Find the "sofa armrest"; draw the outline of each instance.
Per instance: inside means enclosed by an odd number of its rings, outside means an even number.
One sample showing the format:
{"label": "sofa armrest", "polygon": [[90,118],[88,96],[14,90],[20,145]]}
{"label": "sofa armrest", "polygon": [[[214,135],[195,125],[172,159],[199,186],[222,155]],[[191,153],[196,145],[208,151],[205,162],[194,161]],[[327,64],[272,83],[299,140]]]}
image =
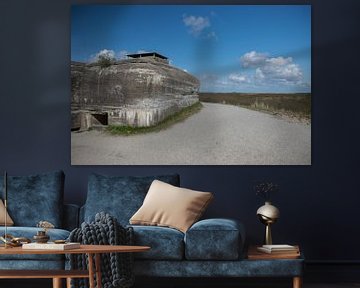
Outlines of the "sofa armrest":
{"label": "sofa armrest", "polygon": [[64,204],[63,209],[63,228],[70,231],[78,227],[79,227],[79,206],[74,204]]}
{"label": "sofa armrest", "polygon": [[242,253],[245,240],[245,228],[239,221],[231,219],[217,218],[212,219],[207,219],[196,222],[186,233],[185,238],[185,258],[189,260],[234,260],[239,258]]}

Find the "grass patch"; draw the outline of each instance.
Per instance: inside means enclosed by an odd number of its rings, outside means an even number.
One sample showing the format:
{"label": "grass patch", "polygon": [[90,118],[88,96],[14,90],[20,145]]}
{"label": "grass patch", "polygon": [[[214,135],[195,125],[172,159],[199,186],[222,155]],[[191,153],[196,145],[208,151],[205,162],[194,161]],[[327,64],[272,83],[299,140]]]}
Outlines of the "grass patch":
{"label": "grass patch", "polygon": [[250,109],[277,114],[299,119],[310,120],[311,118],[311,93],[292,93],[284,94],[254,93],[200,93],[199,96],[200,101],[207,102],[235,105]]}
{"label": "grass patch", "polygon": [[153,132],[157,132],[166,129],[179,122],[183,121],[193,115],[200,111],[203,106],[200,102],[198,102],[188,107],[184,108],[180,111],[174,114],[169,116],[160,122],[156,125],[147,127],[135,127],[129,126],[113,125],[109,125],[106,130],[110,133],[114,135],[124,135],[128,136],[132,135],[148,133]]}

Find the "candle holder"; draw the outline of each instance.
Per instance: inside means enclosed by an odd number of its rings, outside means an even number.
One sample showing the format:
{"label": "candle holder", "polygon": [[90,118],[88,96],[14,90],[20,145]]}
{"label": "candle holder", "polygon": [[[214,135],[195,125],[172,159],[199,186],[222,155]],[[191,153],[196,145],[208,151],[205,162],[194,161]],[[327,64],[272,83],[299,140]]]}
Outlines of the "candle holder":
{"label": "candle holder", "polygon": [[46,243],[49,241],[50,237],[47,233],[48,230],[56,227],[51,223],[43,220],[44,221],[40,221],[37,225],[37,227],[41,228],[44,230],[39,230],[36,235],[33,236],[34,241],[38,243]]}
{"label": "candle holder", "polygon": [[46,243],[48,242],[50,238],[46,233],[46,231],[38,231],[36,235],[33,236],[34,241],[37,243]]}

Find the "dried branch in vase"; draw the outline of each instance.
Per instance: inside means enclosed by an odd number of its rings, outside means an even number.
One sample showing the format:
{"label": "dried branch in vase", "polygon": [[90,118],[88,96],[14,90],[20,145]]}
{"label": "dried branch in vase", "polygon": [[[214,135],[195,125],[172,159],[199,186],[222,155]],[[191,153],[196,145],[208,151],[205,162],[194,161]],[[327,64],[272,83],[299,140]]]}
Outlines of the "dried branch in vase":
{"label": "dried branch in vase", "polygon": [[279,190],[279,185],[273,183],[268,181],[260,181],[262,182],[257,182],[254,187],[254,189],[255,193],[266,201],[270,201],[271,197],[271,195]]}

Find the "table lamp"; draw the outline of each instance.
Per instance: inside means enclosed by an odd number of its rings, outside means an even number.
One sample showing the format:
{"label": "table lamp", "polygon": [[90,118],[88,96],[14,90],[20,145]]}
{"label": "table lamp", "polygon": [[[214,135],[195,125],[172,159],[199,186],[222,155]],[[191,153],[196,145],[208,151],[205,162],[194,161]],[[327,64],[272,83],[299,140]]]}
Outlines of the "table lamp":
{"label": "table lamp", "polygon": [[265,205],[264,205],[260,207],[257,211],[257,214],[261,222],[265,225],[266,225],[265,230],[265,237],[264,241],[266,245],[272,245],[271,225],[276,222],[280,215],[279,209],[271,204],[271,202],[267,201],[266,200]]}

